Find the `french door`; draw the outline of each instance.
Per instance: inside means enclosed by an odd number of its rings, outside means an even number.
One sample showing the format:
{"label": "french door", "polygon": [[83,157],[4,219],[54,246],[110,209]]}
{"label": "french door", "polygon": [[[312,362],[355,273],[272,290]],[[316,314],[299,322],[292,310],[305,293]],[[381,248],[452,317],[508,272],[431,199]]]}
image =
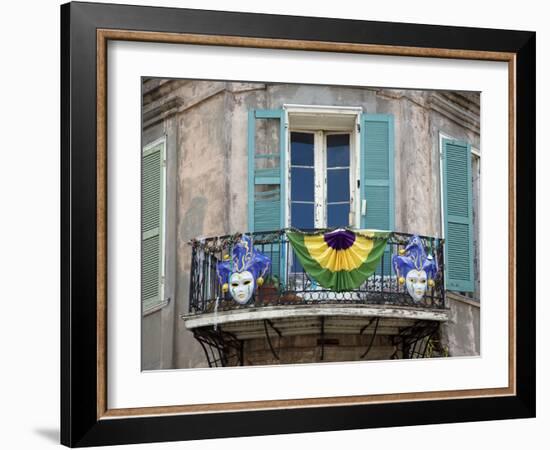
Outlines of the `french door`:
{"label": "french door", "polygon": [[290,135],[290,194],[289,223],[293,227],[305,230],[316,228],[329,228],[353,226],[354,222],[354,157],[351,148],[351,134],[347,132],[332,132],[320,131],[312,132],[292,131]]}

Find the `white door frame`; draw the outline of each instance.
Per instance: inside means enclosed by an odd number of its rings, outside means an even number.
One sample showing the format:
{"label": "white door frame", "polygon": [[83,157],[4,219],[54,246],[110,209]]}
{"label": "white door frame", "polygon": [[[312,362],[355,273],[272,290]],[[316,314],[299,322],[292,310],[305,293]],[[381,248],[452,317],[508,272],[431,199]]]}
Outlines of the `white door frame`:
{"label": "white door frame", "polygon": [[[358,181],[360,177],[360,170],[359,166],[360,156],[359,121],[363,111],[362,107],[350,107],[315,105],[303,105],[287,104],[283,105],[285,113],[286,135],[286,176],[284,181],[288,198],[282,200],[286,202],[286,227],[290,227],[290,132],[305,132],[314,134],[314,149],[321,149],[323,157],[314,157],[315,183],[315,215],[314,225],[317,229],[326,227],[326,209],[324,203],[326,196],[326,136],[330,134],[337,134],[350,133],[350,213],[354,216],[350,226],[358,228],[360,224],[360,190]],[[293,118],[314,116],[313,124],[305,128],[293,126]],[[341,119],[343,115],[350,119],[343,125],[331,126],[331,118]],[[324,180],[318,180],[318,173],[324,174]]]}

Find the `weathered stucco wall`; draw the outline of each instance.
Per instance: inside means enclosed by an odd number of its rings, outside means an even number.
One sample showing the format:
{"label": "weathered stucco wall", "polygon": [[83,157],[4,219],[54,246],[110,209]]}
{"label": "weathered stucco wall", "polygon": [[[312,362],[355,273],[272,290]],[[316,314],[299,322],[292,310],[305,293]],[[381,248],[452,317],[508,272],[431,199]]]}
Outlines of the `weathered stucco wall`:
{"label": "weathered stucco wall", "polygon": [[[176,244],[167,248],[167,269],[169,273],[169,291],[174,301],[160,311],[143,318],[143,368],[163,367],[200,367],[206,364],[202,350],[179,317],[188,311],[189,280],[191,253],[187,242],[193,238],[247,231],[247,144],[248,110],[254,108],[277,109],[286,103],[315,105],[360,106],[367,113],[393,114],[395,122],[395,230],[405,232],[440,236],[439,132],[470,141],[479,148],[479,129],[474,127],[476,114],[479,127],[479,102],[477,94],[467,94],[453,98],[434,92],[385,89],[278,84],[149,80],[144,84],[144,146],[165,133],[168,144],[168,195],[167,242]],[[277,129],[259,129],[258,139],[272,144],[277,135]],[[462,117],[451,107],[461,101],[465,105],[461,110],[471,109],[470,114]],[[474,124],[467,126],[471,117]]]}
{"label": "weathered stucco wall", "polygon": [[442,334],[442,344],[449,349],[449,356],[476,356],[480,355],[480,303],[451,293],[447,297],[447,302],[450,312],[449,320],[442,325],[441,336]]}
{"label": "weathered stucco wall", "polygon": [[279,337],[273,333],[271,340],[277,359],[269,346],[267,339],[253,339],[245,341],[243,352],[246,365],[261,365],[318,362],[328,361],[333,362],[360,361],[366,350],[372,342],[372,346],[368,354],[368,360],[389,360],[396,351],[396,347],[393,345],[389,336],[381,336],[360,335],[326,334],[323,339],[325,344],[321,347],[319,335],[312,335]]}

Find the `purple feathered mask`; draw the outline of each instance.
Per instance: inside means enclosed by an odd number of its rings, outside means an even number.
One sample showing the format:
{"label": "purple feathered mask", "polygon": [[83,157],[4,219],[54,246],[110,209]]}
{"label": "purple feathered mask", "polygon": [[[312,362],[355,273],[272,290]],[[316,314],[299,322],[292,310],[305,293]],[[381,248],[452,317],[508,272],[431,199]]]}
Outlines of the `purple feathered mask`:
{"label": "purple feathered mask", "polygon": [[422,242],[419,236],[413,235],[406,246],[404,255],[394,255],[392,258],[392,262],[395,272],[401,277],[406,277],[408,272],[413,269],[420,271],[424,269],[429,279],[435,279],[438,269],[437,262],[432,255],[427,255]]}
{"label": "purple feathered mask", "polygon": [[398,276],[400,284],[405,283],[408,292],[415,302],[420,302],[424,296],[428,285],[432,288],[435,284],[434,279],[436,277],[438,269],[437,263],[433,256],[426,254],[422,241],[419,236],[414,235],[409,241],[404,251],[400,251],[401,255],[395,255],[391,258],[394,269]]}
{"label": "purple feathered mask", "polygon": [[269,270],[271,266],[271,261],[269,257],[255,250],[252,240],[249,236],[242,235],[233,248],[232,253],[229,259],[217,263],[217,273],[223,292],[229,290],[233,298],[240,303],[247,303],[257,285],[261,285],[266,274]]}

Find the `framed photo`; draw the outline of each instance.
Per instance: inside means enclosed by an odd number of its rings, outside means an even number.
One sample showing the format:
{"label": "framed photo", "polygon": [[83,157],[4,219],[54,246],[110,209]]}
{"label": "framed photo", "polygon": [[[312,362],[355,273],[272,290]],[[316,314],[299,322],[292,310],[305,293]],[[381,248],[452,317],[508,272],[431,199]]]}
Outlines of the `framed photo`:
{"label": "framed photo", "polygon": [[531,32],[70,2],[61,7],[62,111],[62,317],[61,442],[70,447],[535,417],[535,280],[534,261],[535,33]]}

